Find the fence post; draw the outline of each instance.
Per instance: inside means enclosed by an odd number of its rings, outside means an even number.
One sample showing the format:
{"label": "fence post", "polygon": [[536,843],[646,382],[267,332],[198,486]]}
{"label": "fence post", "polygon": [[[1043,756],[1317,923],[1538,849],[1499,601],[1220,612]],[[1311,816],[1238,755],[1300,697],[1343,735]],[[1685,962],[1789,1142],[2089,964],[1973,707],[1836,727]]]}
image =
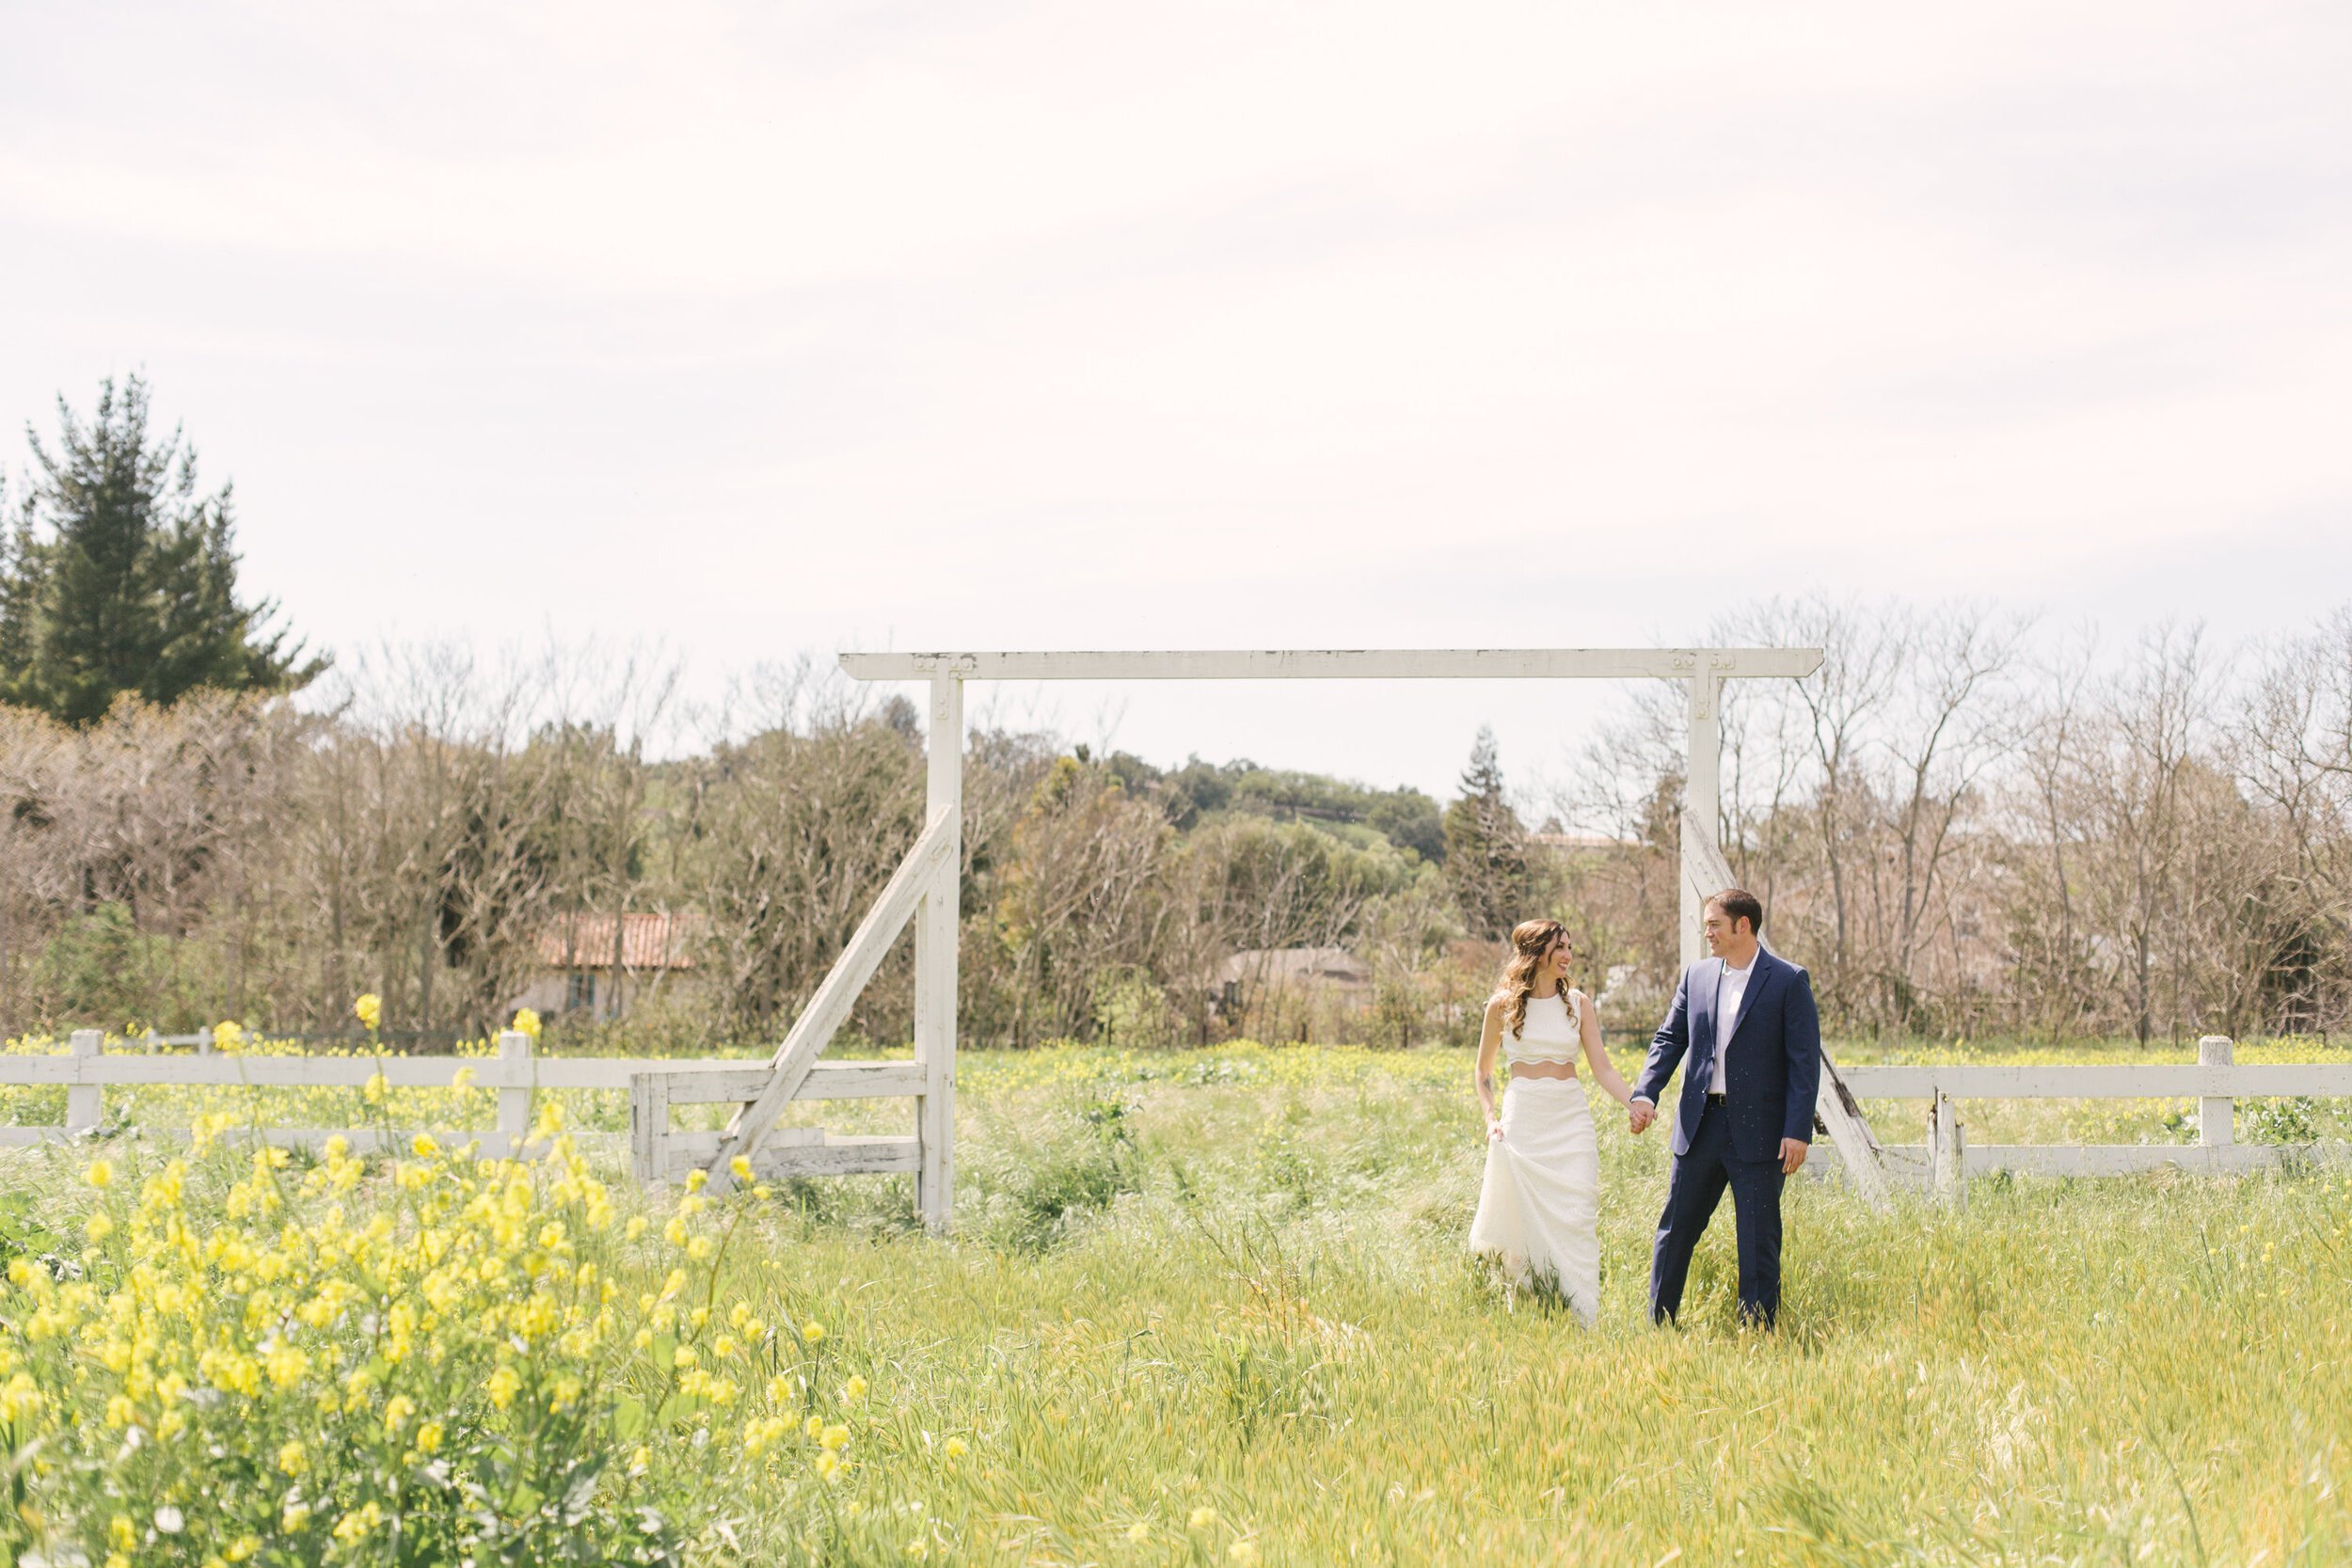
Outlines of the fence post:
{"label": "fence post", "polygon": [[[2234,1097],[2208,1096],[2201,1099],[2199,1143],[2205,1146],[2228,1146],[2234,1143]],[[2233,1040],[2228,1037],[2205,1036],[2199,1041],[2199,1062],[2201,1067],[2231,1067],[2233,1063]]]}
{"label": "fence post", "polygon": [[[532,1088],[526,1084],[519,1086],[502,1086],[499,1092],[498,1112],[498,1131],[506,1145],[505,1153],[517,1153],[530,1130]],[[499,1036],[499,1053],[502,1064],[529,1062],[533,1055],[532,1037],[520,1031],[508,1029]]]}
{"label": "fence post", "polygon": [[[97,1084],[73,1084],[68,1087],[65,1128],[69,1133],[86,1132],[98,1126],[103,1117],[103,1087]],[[70,1036],[70,1053],[75,1058],[95,1058],[101,1054],[103,1035],[99,1030],[76,1030]]]}
{"label": "fence post", "polygon": [[1936,1198],[1948,1207],[1964,1210],[1966,1202],[1964,1136],[1953,1100],[1939,1088],[1935,1090],[1931,1112],[1932,1183]]}
{"label": "fence post", "polygon": [[668,1142],[669,1131],[668,1075],[657,1070],[630,1074],[630,1119],[632,1167],[636,1179],[648,1186],[666,1183],[669,1156]]}

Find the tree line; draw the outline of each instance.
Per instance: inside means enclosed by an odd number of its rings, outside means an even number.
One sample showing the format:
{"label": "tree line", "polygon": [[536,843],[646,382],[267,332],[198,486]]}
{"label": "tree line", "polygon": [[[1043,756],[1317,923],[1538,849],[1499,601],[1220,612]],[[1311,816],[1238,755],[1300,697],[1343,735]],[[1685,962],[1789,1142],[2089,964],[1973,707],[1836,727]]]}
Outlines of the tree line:
{"label": "tree line", "polygon": [[[752,672],[714,709],[689,709],[675,664],[593,642],[495,665],[453,646],[387,648],[331,668],[237,591],[230,490],[202,491],[185,440],[151,429],[147,388],[134,379],[33,447],[0,563],[0,1030],[92,1022],[179,1028],[227,1017],[305,1032],[347,1029],[350,997],[373,990],[394,1037],[485,1032],[548,965],[549,932],[605,932],[619,958],[623,915],[677,914],[692,968],[644,987],[625,1028],[644,1046],[773,1038],[804,1002],[920,827],[925,740],[911,703],[873,696],[809,660]],[[2230,650],[2176,623],[2113,645],[1982,605],[1814,599],[1752,604],[1708,627],[1707,643],[1823,646],[1815,677],[1733,683],[1724,704],[1723,839],[1740,878],[1766,898],[1772,944],[1812,969],[1826,1015],[1842,1032],[2155,1036],[2343,1028],[2352,991],[2352,614]],[[1501,936],[1531,912],[1565,917],[1613,1026],[1645,1027],[1674,982],[1684,704],[1665,684],[1642,688],[1541,787],[1513,786],[1482,730],[1453,800],[1239,761],[1164,767],[982,718],[968,737],[961,903],[963,1028],[974,1040],[1022,1045],[1070,1036],[1163,1042],[1240,1033],[1407,1042],[1458,1031],[1486,993]],[[1284,990],[1235,954],[1343,948],[1355,963],[1346,986]],[[856,1013],[853,1028],[882,1040],[908,1033],[910,957],[903,942]]]}
{"label": "tree line", "polygon": [[[1725,693],[1722,835],[1738,876],[1766,899],[1773,945],[1810,967],[1826,1013],[1849,1032],[2152,1037],[2342,1030],[2352,989],[2352,608],[2308,627],[2222,649],[2196,625],[2164,622],[2122,641],[2038,627],[2030,618],[1979,604],[1809,599],[1755,604],[1714,624],[1708,642],[1824,647],[1823,668],[1804,682],[1739,681]],[[1683,780],[1680,696],[1651,689],[1597,732],[1562,796],[1565,811],[1646,851],[1588,863],[1576,896],[1627,957],[1657,974],[1670,965],[1673,830]]]}

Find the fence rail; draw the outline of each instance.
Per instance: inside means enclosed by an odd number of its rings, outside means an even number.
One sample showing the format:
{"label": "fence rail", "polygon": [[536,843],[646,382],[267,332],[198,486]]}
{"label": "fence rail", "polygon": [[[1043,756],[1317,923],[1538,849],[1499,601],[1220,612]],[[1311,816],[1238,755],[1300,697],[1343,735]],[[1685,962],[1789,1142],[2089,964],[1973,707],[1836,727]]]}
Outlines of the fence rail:
{"label": "fence rail", "polygon": [[[1966,1177],[2002,1171],[2099,1177],[2169,1169],[2201,1173],[2243,1173],[2296,1158],[2352,1159],[2352,1145],[2239,1145],[2234,1136],[2235,1101],[2240,1098],[2352,1097],[2352,1063],[2236,1064],[2229,1038],[2207,1037],[2197,1064],[2007,1066],[1988,1064],[1856,1066],[1840,1070],[1855,1100],[1921,1100],[1932,1106],[1929,1143],[1882,1147],[1885,1172],[1960,1200]],[[0,1148],[82,1137],[104,1124],[107,1090],[134,1086],[362,1087],[378,1073],[390,1088],[450,1088],[460,1072],[498,1099],[497,1129],[434,1133],[445,1141],[522,1149],[534,1091],[549,1088],[630,1092],[629,1154],[638,1176],[654,1182],[673,1180],[713,1163],[727,1141],[722,1132],[673,1131],[668,1113],[674,1103],[751,1103],[774,1081],[773,1065],[739,1058],[546,1057],[518,1031],[501,1035],[495,1056],[104,1053],[99,1031],[76,1031],[63,1055],[0,1055],[0,1085],[66,1087],[65,1121],[52,1126],[0,1127]],[[2198,1144],[1967,1146],[1958,1111],[1962,1101],[2014,1099],[2196,1099],[2201,1103]],[[918,1136],[829,1135],[815,1128],[777,1128],[755,1148],[751,1163],[763,1177],[919,1170],[924,1151]],[[907,1062],[815,1062],[791,1098],[796,1101],[923,1097],[934,1089],[925,1064]],[[271,1144],[314,1146],[339,1134],[362,1150],[377,1147],[378,1129],[269,1128],[259,1134]],[[619,1135],[587,1133],[582,1145],[618,1145]]]}
{"label": "fence rail", "polygon": [[[714,1101],[754,1097],[772,1074],[764,1065],[739,1058],[550,1057],[538,1055],[530,1036],[511,1031],[500,1036],[495,1056],[193,1054],[104,1053],[98,1030],[72,1033],[67,1053],[54,1055],[0,1055],[0,1085],[67,1087],[66,1119],[58,1125],[0,1127],[0,1148],[84,1137],[105,1122],[105,1092],[110,1088],[138,1086],[333,1088],[361,1089],[379,1072],[389,1088],[451,1088],[461,1070],[471,1073],[471,1086],[498,1094],[497,1129],[434,1133],[447,1143],[481,1139],[486,1147],[513,1147],[530,1129],[532,1094],[544,1089],[630,1091],[636,1079],[651,1074],[721,1087]],[[913,1062],[817,1063],[796,1099],[834,1100],[911,1096],[923,1091],[923,1070]],[[339,1135],[364,1151],[377,1146],[379,1130],[361,1128],[271,1128],[262,1134],[272,1144],[314,1147]],[[580,1134],[583,1147],[619,1144],[619,1134]],[[696,1148],[712,1134],[680,1134]],[[184,1130],[149,1128],[166,1136]]]}
{"label": "fence rail", "polygon": [[[1947,1203],[1964,1203],[1966,1177],[2004,1171],[2071,1176],[2113,1176],[2171,1169],[2200,1174],[2243,1174],[2298,1159],[2352,1160],[2352,1144],[2241,1145],[2235,1141],[2235,1101],[2240,1098],[2352,1097],[2352,1063],[2236,1064],[2233,1040],[2217,1036],[2201,1038],[2197,1064],[2007,1066],[1987,1064],[1865,1066],[1841,1069],[1849,1091],[1859,1100],[1926,1100],[1931,1104],[1929,1143],[1881,1147],[1886,1174],[1926,1185]],[[1966,1145],[1960,1101],[2016,1099],[2196,1099],[2200,1101],[2199,1140],[2196,1145]]]}

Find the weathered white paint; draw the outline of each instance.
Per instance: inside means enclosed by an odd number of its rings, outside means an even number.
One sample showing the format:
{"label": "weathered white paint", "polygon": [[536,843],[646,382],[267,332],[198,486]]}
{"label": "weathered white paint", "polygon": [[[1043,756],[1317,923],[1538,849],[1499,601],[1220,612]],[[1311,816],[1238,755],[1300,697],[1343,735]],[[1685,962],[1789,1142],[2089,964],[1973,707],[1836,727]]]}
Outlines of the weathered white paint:
{"label": "weathered white paint", "polygon": [[916,1104],[916,1135],[921,1148],[915,1207],[930,1227],[944,1230],[952,1212],[955,1064],[958,1007],[963,729],[962,680],[956,673],[935,673],[930,682],[927,763],[927,816],[946,830],[945,857],[926,891],[915,922],[914,1044],[924,1085]]}
{"label": "weathered white paint", "polygon": [[[519,1148],[529,1133],[532,1118],[532,1086],[514,1085],[498,1090],[498,1125],[510,1148]],[[534,1054],[532,1038],[522,1031],[510,1030],[501,1033],[498,1039],[499,1053],[502,1063],[511,1065],[529,1062]]]}
{"label": "weathered white paint", "polygon": [[1680,818],[1681,863],[1678,953],[1684,970],[1707,958],[1701,924],[1705,899],[1735,883],[1720,845],[1720,705],[1723,675],[1712,656],[1693,668],[1687,679],[1687,710],[1685,798]]}
{"label": "weathered white paint", "polygon": [[[920,1140],[914,1135],[832,1134],[809,1128],[815,1138],[797,1137],[783,1143],[766,1139],[749,1157],[755,1179],[918,1172],[921,1161]],[[668,1161],[660,1180],[675,1180],[707,1164],[723,1145],[723,1133],[708,1132],[672,1132],[667,1142]]]}
{"label": "weathered white paint", "polygon": [[[2189,1173],[2239,1174],[2300,1160],[2329,1164],[2352,1163],[2352,1145],[2332,1143],[2288,1147],[2238,1145],[2231,1125],[2236,1098],[2352,1097],[2352,1063],[2235,1064],[2233,1042],[2217,1035],[2201,1039],[2199,1064],[1997,1066],[1989,1064],[1863,1067],[1847,1069],[1845,1077],[1854,1095],[1876,1099],[1927,1100],[1931,1104],[1929,1144],[1888,1146],[1880,1150],[1888,1174],[1941,1193],[1957,1190],[1959,1172],[1971,1176],[2001,1171],[2070,1176],[2110,1176],[2172,1169]],[[1967,1146],[1953,1103],[1962,1100],[2043,1099],[2199,1099],[2202,1109],[2200,1144],[2106,1146]]]}
{"label": "weathered white paint", "polygon": [[772,1077],[757,1098],[737,1113],[711,1161],[709,1179],[713,1192],[723,1195],[733,1187],[731,1162],[736,1156],[753,1154],[786,1105],[795,1099],[820,1053],[937,878],[958,838],[959,825],[952,814],[932,817],[854,933],[841,958],[824,978],[771,1059]]}
{"label": "weathered white paint", "polygon": [[[530,1097],[535,1089],[631,1090],[648,1077],[681,1102],[746,1102],[774,1079],[773,1068],[728,1059],[538,1057],[529,1037],[511,1030],[501,1037],[499,1057],[407,1056],[106,1055],[99,1031],[77,1031],[64,1055],[0,1055],[0,1085],[67,1085],[69,1104],[64,1125],[0,1128],[0,1148],[85,1137],[103,1120],[103,1095],[110,1085],[151,1085],[361,1088],[379,1071],[391,1088],[449,1089],[459,1073],[471,1073],[472,1087],[497,1092],[501,1125],[497,1130],[433,1133],[447,1145],[479,1142],[492,1153],[512,1151],[530,1126]],[[810,1101],[917,1096],[927,1085],[923,1069],[912,1062],[820,1063],[811,1069],[796,1099]],[[266,1142],[316,1148],[334,1135],[363,1150],[377,1148],[376,1129],[263,1129]],[[143,1125],[142,1136],[183,1140],[189,1130]],[[654,1118],[666,1128],[666,1098],[658,1118],[640,1117],[633,1098],[632,1141]],[[575,1133],[582,1148],[616,1144],[613,1133]],[[526,1157],[545,1152],[543,1145],[521,1148]],[[405,1147],[405,1132],[389,1147]],[[632,1157],[645,1157],[631,1141]]]}
{"label": "weathered white paint", "polygon": [[2352,1096],[2352,1062],[2210,1066],[2186,1064],[2001,1066],[1993,1064],[1849,1067],[1842,1073],[1855,1095],[1867,1099],[1931,1099],[1938,1088],[1959,1100],[2023,1098],[2108,1099],[2187,1099],[2213,1096],[2242,1098],[2306,1096]]}
{"label": "weathered white paint", "polygon": [[[2332,1166],[2352,1164],[2352,1144],[2273,1145],[1970,1145],[1963,1149],[1964,1167],[1969,1178],[1999,1173],[2092,1178],[2171,1171],[2191,1175],[2243,1175],[2298,1162]],[[1931,1145],[1889,1145],[1882,1148],[1886,1169],[1895,1180],[1916,1188],[1931,1186],[1934,1157]]]}
{"label": "weathered white paint", "polygon": [[[458,1149],[477,1145],[485,1156],[507,1153],[505,1137],[494,1129],[399,1129],[388,1133],[382,1128],[230,1128],[217,1134],[221,1142],[238,1144],[257,1141],[273,1146],[321,1150],[330,1138],[342,1138],[355,1152],[406,1152],[416,1132],[422,1130],[445,1148]],[[47,1144],[87,1141],[87,1134],[56,1126],[0,1127],[0,1148],[25,1148]],[[599,1152],[616,1149],[624,1142],[621,1134],[603,1132],[571,1133],[578,1148]],[[185,1142],[190,1136],[189,1128],[139,1127],[138,1137],[167,1143]],[[532,1160],[545,1155],[549,1146],[546,1141],[525,1145],[519,1157]]]}
{"label": "weathered white paint", "polygon": [[[68,1089],[65,1125],[69,1131],[81,1132],[96,1127],[103,1117],[102,1091],[94,1085],[77,1085]],[[99,1056],[103,1047],[103,1034],[95,1030],[74,1031],[70,1037],[71,1059],[84,1063]]]}
{"label": "weathered white paint", "polygon": [[[751,1072],[764,1083],[771,1069],[738,1058],[530,1057],[523,1059],[447,1056],[213,1056],[48,1055],[44,1056],[0,1055],[0,1085],[133,1085],[360,1087],[379,1070],[392,1088],[449,1088],[456,1072],[469,1069],[478,1089],[628,1089],[632,1077],[649,1070]],[[818,1063],[799,1099],[889,1098],[919,1092],[920,1073],[912,1062]]]}
{"label": "weathered white paint", "polygon": [[1687,678],[1696,670],[1712,669],[1718,677],[1807,676],[1820,666],[1822,650],[1772,648],[1714,649],[1608,649],[1054,651],[892,653],[850,653],[840,656],[840,666],[855,679],[928,680],[943,673],[969,680],[1130,680],[1519,678]]}
{"label": "weathered white paint", "polygon": [[1933,1099],[1931,1109],[1931,1187],[1938,1201],[1951,1208],[1964,1209],[1966,1204],[1966,1178],[1964,1132],[1956,1106],[1949,1095],[1940,1092]]}
{"label": "weathered white paint", "polygon": [[[2234,1143],[2234,1099],[2224,1096],[2208,1096],[2201,1099],[2199,1142],[2208,1146],[2226,1146]],[[2199,1046],[2199,1065],[2209,1068],[2230,1067],[2233,1061],[2233,1041],[2227,1037],[2208,1036],[2201,1038]]]}

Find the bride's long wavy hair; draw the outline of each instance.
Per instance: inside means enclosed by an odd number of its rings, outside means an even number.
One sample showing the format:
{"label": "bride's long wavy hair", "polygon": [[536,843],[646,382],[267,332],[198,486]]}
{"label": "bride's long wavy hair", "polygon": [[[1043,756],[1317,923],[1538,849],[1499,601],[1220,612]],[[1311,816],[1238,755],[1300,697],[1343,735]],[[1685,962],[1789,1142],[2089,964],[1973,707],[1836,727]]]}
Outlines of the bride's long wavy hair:
{"label": "bride's long wavy hair", "polygon": [[[1523,1031],[1528,1004],[1534,994],[1534,975],[1544,955],[1556,941],[1566,939],[1566,927],[1555,919],[1535,919],[1520,923],[1511,932],[1512,954],[1503,966],[1497,994],[1508,997],[1505,1033],[1516,1037]],[[1565,973],[1557,982],[1557,993],[1565,1001],[1571,987]]]}

